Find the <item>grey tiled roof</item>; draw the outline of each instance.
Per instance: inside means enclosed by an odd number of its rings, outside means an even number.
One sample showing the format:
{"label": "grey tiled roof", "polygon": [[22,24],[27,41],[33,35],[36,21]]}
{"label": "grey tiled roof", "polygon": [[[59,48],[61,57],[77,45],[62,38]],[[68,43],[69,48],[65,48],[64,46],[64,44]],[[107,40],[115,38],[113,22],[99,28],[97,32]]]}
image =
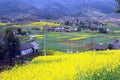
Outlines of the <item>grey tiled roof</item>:
{"label": "grey tiled roof", "polygon": [[20,44],[21,51],[22,50],[24,50],[35,47],[33,45],[29,43],[24,43],[26,44]]}
{"label": "grey tiled roof", "polygon": [[105,50],[109,47],[106,45],[104,45],[96,44],[94,48],[94,49],[99,50]]}

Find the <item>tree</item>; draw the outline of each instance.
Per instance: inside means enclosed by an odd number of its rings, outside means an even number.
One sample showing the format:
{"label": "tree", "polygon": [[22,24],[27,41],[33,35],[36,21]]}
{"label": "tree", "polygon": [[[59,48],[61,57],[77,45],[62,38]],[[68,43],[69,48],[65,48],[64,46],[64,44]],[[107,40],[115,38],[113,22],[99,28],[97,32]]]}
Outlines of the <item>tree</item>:
{"label": "tree", "polygon": [[9,65],[10,64],[13,63],[14,60],[17,55],[20,55],[20,46],[19,42],[20,42],[18,38],[14,36],[16,35],[13,34],[13,32],[11,28],[7,28],[9,29],[6,29],[6,34],[4,38],[5,43],[5,47],[4,51],[5,55],[5,59]]}
{"label": "tree", "polygon": [[77,31],[81,31],[81,26],[78,26],[77,29]]}
{"label": "tree", "polygon": [[23,29],[19,28],[17,30],[19,34],[22,34],[22,30]]}
{"label": "tree", "polygon": [[0,60],[3,60],[4,58],[4,44],[0,43]]}
{"label": "tree", "polygon": [[116,12],[119,13],[120,13],[120,0],[115,0],[116,2]]}
{"label": "tree", "polygon": [[99,28],[99,32],[102,33],[108,34],[107,33],[107,32],[106,28]]}
{"label": "tree", "polygon": [[70,21],[68,20],[67,22],[66,20],[64,24],[66,25],[70,25]]}
{"label": "tree", "polygon": [[109,50],[114,49],[114,45],[110,44],[108,45],[108,49],[111,49]]}

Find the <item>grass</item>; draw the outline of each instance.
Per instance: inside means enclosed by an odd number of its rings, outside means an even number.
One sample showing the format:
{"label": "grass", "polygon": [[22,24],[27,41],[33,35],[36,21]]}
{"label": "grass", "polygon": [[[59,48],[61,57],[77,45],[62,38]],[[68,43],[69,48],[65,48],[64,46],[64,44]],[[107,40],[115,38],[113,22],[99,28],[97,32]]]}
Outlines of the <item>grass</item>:
{"label": "grass", "polygon": [[[120,51],[118,50],[114,50],[112,51],[106,51],[94,52],[96,51],[91,52],[87,52],[76,54],[68,54],[62,55],[65,53],[58,52],[54,52],[52,53],[56,55],[50,56],[45,56],[47,57],[41,56],[36,58],[32,60],[32,61],[30,64],[21,66],[17,66],[11,70],[9,71],[5,71],[0,74],[0,80],[36,80],[120,80],[120,57],[119,59],[120,53],[119,55]],[[57,55],[58,54],[60,55]]]}

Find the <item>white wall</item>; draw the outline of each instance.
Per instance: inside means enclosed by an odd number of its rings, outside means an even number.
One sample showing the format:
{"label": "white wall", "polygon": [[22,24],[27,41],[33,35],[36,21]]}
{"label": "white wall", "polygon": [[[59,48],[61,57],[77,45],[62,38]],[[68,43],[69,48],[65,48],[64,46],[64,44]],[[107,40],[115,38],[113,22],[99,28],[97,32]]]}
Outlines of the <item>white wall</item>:
{"label": "white wall", "polygon": [[21,51],[21,55],[25,55],[33,53],[33,49],[32,48],[25,50]]}

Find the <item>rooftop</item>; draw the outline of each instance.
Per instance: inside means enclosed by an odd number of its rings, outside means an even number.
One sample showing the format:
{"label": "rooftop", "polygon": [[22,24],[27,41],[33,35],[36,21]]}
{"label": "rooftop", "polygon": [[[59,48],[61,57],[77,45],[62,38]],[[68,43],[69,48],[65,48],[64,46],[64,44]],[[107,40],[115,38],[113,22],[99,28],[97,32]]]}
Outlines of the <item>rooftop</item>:
{"label": "rooftop", "polygon": [[29,43],[23,43],[25,44],[20,44],[21,51],[22,50],[24,50],[35,47],[31,44]]}

